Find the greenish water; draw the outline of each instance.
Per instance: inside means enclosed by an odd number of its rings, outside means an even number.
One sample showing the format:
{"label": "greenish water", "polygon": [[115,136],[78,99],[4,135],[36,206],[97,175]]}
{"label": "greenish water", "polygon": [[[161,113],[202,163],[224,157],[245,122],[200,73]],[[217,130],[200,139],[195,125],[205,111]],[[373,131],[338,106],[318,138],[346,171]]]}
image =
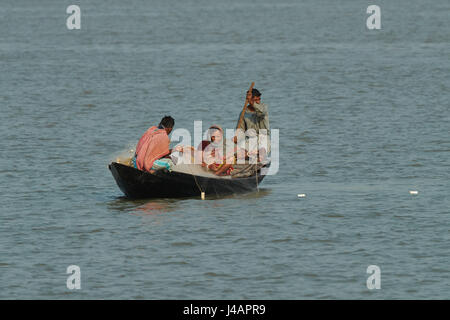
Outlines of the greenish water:
{"label": "greenish water", "polygon": [[[345,299],[398,299],[449,298],[450,79],[449,1],[377,1],[382,13],[382,30],[366,30],[367,4],[350,1],[267,1],[76,1],[82,12],[81,30],[68,31],[65,24],[68,1],[3,1],[0,5],[0,150],[0,298],[75,299],[102,298],[165,299]],[[211,199],[166,199],[131,201],[124,199],[106,166],[118,153],[136,142],[144,131],[167,113],[176,119],[176,127],[192,129],[194,119],[233,128],[243,103],[244,93],[253,80],[270,109],[271,128],[280,129],[280,169],[277,175],[266,177],[259,193]],[[66,267],[77,264],[81,269],[81,290],[66,289]],[[367,290],[367,266],[376,264],[381,270],[381,290]]]}

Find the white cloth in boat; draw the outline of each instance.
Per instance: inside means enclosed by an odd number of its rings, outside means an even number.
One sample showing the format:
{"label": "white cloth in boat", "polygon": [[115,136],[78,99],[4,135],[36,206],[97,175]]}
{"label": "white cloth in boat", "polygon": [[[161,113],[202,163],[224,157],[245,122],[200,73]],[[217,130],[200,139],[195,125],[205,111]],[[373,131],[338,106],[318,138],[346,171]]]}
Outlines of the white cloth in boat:
{"label": "white cloth in boat", "polygon": [[231,179],[231,176],[219,176],[215,175],[212,171],[207,171],[204,166],[203,168],[201,165],[191,164],[181,164],[183,163],[175,165],[172,167],[172,172],[177,172],[182,173],[199,176],[211,178],[222,179]]}

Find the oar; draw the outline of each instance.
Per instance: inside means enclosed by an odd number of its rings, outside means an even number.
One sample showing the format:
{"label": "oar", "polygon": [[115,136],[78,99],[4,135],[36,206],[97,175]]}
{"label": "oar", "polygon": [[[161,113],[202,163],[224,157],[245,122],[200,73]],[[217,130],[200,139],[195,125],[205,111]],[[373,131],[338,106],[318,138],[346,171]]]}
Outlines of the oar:
{"label": "oar", "polygon": [[[236,129],[240,128],[244,119],[244,116],[249,102],[246,94],[246,97],[243,110],[240,116],[240,118],[237,125]],[[254,86],[254,82],[252,82],[250,88],[249,87],[249,92],[251,92]]]}

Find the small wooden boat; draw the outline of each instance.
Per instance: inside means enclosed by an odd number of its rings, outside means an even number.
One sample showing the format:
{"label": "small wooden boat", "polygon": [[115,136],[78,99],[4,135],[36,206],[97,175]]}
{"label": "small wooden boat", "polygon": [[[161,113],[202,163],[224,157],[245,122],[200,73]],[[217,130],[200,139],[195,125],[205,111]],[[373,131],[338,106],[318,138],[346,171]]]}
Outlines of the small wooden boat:
{"label": "small wooden boat", "polygon": [[159,170],[154,173],[145,172],[129,166],[117,162],[113,162],[108,166],[121,191],[129,198],[162,198],[199,197],[203,191],[206,195],[222,195],[248,192],[256,190],[264,177],[259,169],[253,176],[246,177],[235,177],[227,176],[219,177],[212,174],[200,171],[199,166],[186,167],[176,166],[173,171]]}

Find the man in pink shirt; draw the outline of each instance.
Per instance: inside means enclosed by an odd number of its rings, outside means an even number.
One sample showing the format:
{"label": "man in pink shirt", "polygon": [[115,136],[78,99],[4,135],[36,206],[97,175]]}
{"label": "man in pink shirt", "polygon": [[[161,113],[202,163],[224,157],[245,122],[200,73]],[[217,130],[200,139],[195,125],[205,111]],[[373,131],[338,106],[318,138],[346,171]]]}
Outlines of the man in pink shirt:
{"label": "man in pink shirt", "polygon": [[158,160],[170,154],[172,152],[169,148],[170,140],[168,136],[172,130],[175,122],[173,118],[169,116],[164,116],[158,126],[152,126],[146,131],[137,144],[136,151],[133,161],[134,164],[137,169],[153,173],[157,169],[165,167],[170,171],[171,161]]}

